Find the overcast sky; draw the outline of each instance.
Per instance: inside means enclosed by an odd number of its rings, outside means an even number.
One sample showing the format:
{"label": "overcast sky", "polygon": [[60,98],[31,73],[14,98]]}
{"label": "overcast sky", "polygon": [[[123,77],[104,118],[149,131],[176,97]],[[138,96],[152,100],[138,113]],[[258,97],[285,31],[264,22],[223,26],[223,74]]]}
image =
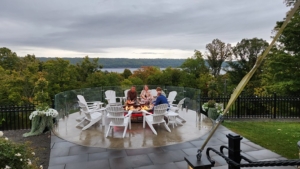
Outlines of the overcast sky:
{"label": "overcast sky", "polygon": [[217,38],[224,42],[234,44],[245,38],[259,37],[270,42],[273,28],[276,22],[282,20],[288,10],[282,0],[155,0],[58,0],[0,0],[0,47],[7,47],[21,56],[28,54],[34,54],[38,57],[83,57],[87,55],[91,57],[161,58],[186,58],[192,56],[195,49],[204,52],[206,44]]}

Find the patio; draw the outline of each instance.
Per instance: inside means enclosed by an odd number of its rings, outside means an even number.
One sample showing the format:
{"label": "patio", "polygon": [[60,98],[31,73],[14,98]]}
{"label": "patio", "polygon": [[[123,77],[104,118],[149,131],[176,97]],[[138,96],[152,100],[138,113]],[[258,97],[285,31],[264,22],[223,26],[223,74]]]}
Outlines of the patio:
{"label": "patio", "polygon": [[186,121],[183,125],[179,125],[173,128],[172,125],[169,125],[171,132],[168,132],[161,124],[160,126],[156,125],[155,128],[159,134],[157,135],[153,134],[153,133],[147,124],[144,130],[141,123],[131,123],[132,127],[131,130],[128,130],[124,138],[122,138],[124,127],[115,127],[113,132],[107,137],[104,136],[108,128],[108,121],[106,120],[106,124],[100,127],[99,123],[86,130],[81,130],[81,127],[74,127],[77,123],[76,118],[80,116],[79,112],[73,113],[68,116],[64,118],[59,119],[57,124],[53,131],[54,134],[59,137],[75,144],[92,147],[97,147],[115,149],[129,149],[144,148],[157,147],[169,145],[176,144],[196,139],[204,135],[211,130],[212,126],[211,120],[207,118],[201,121],[201,116],[194,111],[185,109],[179,113]]}
{"label": "patio", "polygon": [[[188,141],[172,145],[146,148],[132,149],[123,148],[121,149],[115,149],[96,147],[83,146],[73,143],[67,141],[58,137],[52,132],[51,141],[51,152],[50,156],[49,169],[80,169],[84,168],[95,169],[133,169],[131,168],[138,169],[187,169],[187,164],[183,157],[190,156],[195,156],[198,150],[202,145],[207,137],[208,133],[193,140]],[[244,138],[241,143],[242,154],[252,160],[258,161],[269,160],[279,160],[286,159],[281,156],[256,144],[245,138]],[[228,145],[228,140],[226,137],[227,134],[232,132],[221,125],[208,143],[207,147],[219,148],[222,145]],[[213,153],[212,154],[212,159],[216,161],[214,169],[227,169],[228,166],[225,160]],[[255,167],[258,169],[278,168],[279,169],[295,169],[295,167],[284,167]],[[204,153],[202,158],[206,158],[205,153]]]}
{"label": "patio", "polygon": [[[76,118],[81,116],[76,105],[77,101],[76,95],[81,94],[85,96],[90,101],[95,100],[104,101],[104,91],[113,89],[117,91],[117,96],[121,96],[124,91],[119,87],[112,87],[74,90],[61,93],[56,95],[55,104],[56,109],[60,112],[56,127],[53,129],[51,137],[51,152],[50,156],[49,169],[79,169],[83,168],[96,169],[100,168],[115,169],[125,169],[129,168],[142,169],[161,169],[165,168],[184,169],[188,167],[184,157],[196,155],[198,150],[203,144],[213,126],[212,121],[208,118],[202,119],[199,113],[200,105],[200,98],[198,89],[165,86],[167,91],[177,90],[178,94],[176,100],[178,101],[184,98],[188,98],[184,109],[179,111],[180,116],[184,118],[186,122],[173,128],[172,125],[168,125],[172,132],[168,132],[162,125],[155,125],[156,136],[151,130],[147,124],[145,130],[142,123],[131,123],[133,128],[127,130],[125,137],[122,138],[124,127],[114,127],[114,132],[112,132],[105,138],[105,134],[108,128],[108,123],[105,119],[105,124],[102,126],[98,123],[83,131],[81,127],[75,127],[77,123]],[[253,161],[270,160],[281,160],[285,158],[252,142],[244,137],[241,143],[242,154]],[[221,125],[205,147],[210,147],[218,149],[222,145],[228,145],[228,140],[226,135],[233,132],[222,126]],[[213,168],[220,169],[224,169],[228,168],[226,161],[212,152],[212,159],[217,162]],[[291,169],[296,167],[270,167],[274,168]],[[203,158],[207,158],[203,152]]]}

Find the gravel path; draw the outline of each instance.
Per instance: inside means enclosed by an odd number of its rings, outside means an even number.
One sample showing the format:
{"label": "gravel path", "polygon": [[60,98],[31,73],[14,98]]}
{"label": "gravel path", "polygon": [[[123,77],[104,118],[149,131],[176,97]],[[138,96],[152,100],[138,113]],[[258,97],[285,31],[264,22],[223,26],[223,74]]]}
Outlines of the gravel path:
{"label": "gravel path", "polygon": [[9,130],[7,131],[3,131],[5,137],[9,138],[9,139],[19,143],[24,143],[27,141],[31,142],[31,146],[35,149],[36,156],[40,158],[39,159],[40,165],[43,165],[44,168],[47,168],[49,164],[50,150],[51,138],[51,134],[49,131],[37,136],[33,136],[29,137],[26,138],[22,136],[25,133],[29,132],[31,130]]}

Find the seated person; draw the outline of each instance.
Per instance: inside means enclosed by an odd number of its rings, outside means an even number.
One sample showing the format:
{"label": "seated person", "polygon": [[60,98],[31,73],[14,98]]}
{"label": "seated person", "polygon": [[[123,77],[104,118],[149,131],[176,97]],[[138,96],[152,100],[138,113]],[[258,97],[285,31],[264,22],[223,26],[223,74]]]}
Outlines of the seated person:
{"label": "seated person", "polygon": [[155,106],[162,104],[168,104],[170,106],[167,99],[163,94],[162,96],[162,89],[159,87],[157,87],[156,91],[157,89],[157,97],[155,102],[154,105]]}
{"label": "seated person", "polygon": [[152,103],[150,102],[153,100],[153,96],[152,96],[150,91],[147,85],[145,85],[143,90],[142,91],[140,95],[141,99],[141,101],[145,103],[146,104]]}
{"label": "seated person", "polygon": [[132,86],[130,90],[129,90],[127,94],[127,98],[126,101],[127,99],[126,103],[129,104],[135,104],[137,100],[137,96],[136,87],[134,86]]}

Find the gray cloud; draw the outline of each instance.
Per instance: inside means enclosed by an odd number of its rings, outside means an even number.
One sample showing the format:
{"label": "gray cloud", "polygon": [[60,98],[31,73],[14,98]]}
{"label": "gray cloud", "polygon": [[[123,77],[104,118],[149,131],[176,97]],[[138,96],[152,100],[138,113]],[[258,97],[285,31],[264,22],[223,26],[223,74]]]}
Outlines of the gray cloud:
{"label": "gray cloud", "polygon": [[166,49],[195,50],[193,49],[204,50],[206,44],[217,38],[228,43],[235,43],[244,38],[250,38],[257,37],[269,40],[270,35],[276,21],[280,20],[284,17],[287,10],[282,0],[257,0],[247,1],[225,0],[190,0],[184,1],[162,0],[160,1],[142,0],[121,1],[123,0],[92,0],[86,1],[76,0],[68,1],[54,0],[50,1],[16,0],[1,0],[0,5],[0,46],[16,46],[20,47],[24,46],[61,49],[85,53],[103,53],[108,48],[143,48],[150,49],[155,48]]}

